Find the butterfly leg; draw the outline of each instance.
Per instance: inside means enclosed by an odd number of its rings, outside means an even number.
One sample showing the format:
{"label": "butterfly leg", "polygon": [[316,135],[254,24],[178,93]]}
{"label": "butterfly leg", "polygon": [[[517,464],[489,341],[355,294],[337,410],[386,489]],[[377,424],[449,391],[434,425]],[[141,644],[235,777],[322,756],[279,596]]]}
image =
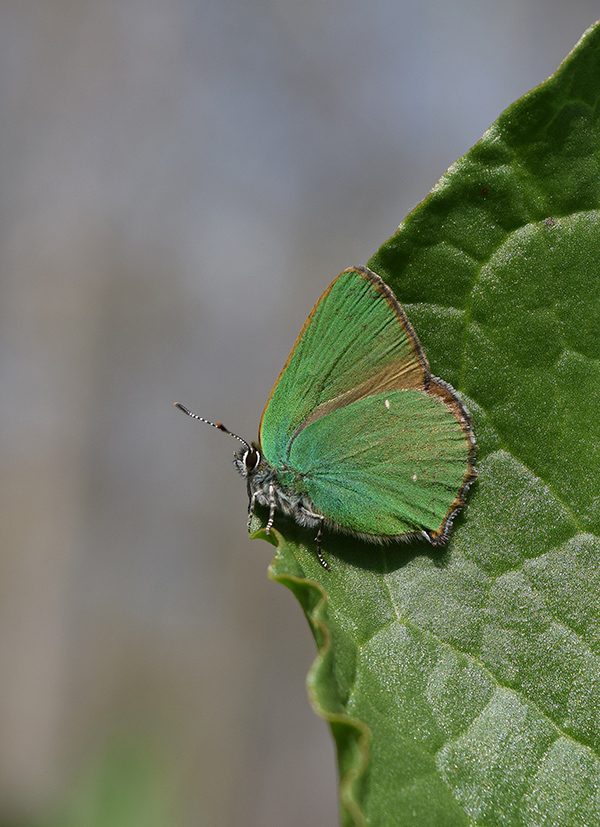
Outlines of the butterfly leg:
{"label": "butterfly leg", "polygon": [[276,504],[275,493],[275,487],[272,483],[269,486],[269,517],[266,526],[266,534],[269,535],[269,534],[274,522],[274,516]]}
{"label": "butterfly leg", "polygon": [[323,516],[310,511],[306,507],[301,507],[301,510],[308,516],[319,521],[319,526],[316,538],[315,537],[317,555],[320,563],[327,570],[331,570],[330,566],[324,558],[322,554],[321,542],[325,518]]}
{"label": "butterfly leg", "polygon": [[247,529],[249,533],[252,519],[254,512],[255,504],[257,497],[257,492],[249,493],[248,517],[247,524]]}
{"label": "butterfly leg", "polygon": [[331,568],[330,566],[324,558],[322,554],[321,542],[324,522],[324,518],[321,517],[320,523],[316,538],[315,537],[317,554],[319,561],[324,568],[329,571]]}

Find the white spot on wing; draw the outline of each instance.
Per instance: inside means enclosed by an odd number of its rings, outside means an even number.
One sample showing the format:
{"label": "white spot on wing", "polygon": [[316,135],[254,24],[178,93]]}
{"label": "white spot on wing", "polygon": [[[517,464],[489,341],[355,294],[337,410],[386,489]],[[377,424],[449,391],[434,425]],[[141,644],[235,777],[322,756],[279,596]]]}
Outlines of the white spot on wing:
{"label": "white spot on wing", "polygon": [[390,403],[389,399],[385,399],[385,401],[384,403],[386,408],[389,409],[390,407]]}

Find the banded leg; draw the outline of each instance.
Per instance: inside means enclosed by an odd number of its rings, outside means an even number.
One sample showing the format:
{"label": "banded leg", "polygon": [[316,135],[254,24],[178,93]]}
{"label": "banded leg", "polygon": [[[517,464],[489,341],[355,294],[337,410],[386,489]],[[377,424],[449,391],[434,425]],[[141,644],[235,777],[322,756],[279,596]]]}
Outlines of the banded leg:
{"label": "banded leg", "polygon": [[272,482],[269,486],[269,516],[266,527],[266,534],[269,535],[269,534],[274,522],[274,516],[276,504],[275,493],[275,488]]}
{"label": "banded leg", "polygon": [[249,493],[248,517],[247,524],[247,529],[249,533],[252,519],[254,512],[255,505],[257,497],[257,492]]}
{"label": "banded leg", "polygon": [[322,517],[317,534],[316,539],[315,537],[317,554],[319,561],[324,568],[329,571],[332,570],[330,566],[324,558],[322,554],[321,542],[323,530],[324,522],[324,518]]}
{"label": "banded leg", "polygon": [[317,555],[320,563],[326,570],[330,571],[331,567],[323,557],[322,552],[321,543],[325,518],[321,515],[314,513],[303,507],[302,506],[302,511],[308,516],[313,519],[319,521],[319,528],[315,539]]}

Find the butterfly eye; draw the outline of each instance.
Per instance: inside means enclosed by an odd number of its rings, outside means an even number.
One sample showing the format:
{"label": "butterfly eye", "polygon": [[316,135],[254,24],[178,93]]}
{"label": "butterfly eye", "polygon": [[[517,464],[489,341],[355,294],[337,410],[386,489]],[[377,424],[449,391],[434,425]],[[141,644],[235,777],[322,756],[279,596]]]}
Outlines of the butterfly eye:
{"label": "butterfly eye", "polygon": [[257,467],[260,461],[260,455],[258,451],[253,448],[246,452],[243,459],[244,464],[247,472],[252,473]]}

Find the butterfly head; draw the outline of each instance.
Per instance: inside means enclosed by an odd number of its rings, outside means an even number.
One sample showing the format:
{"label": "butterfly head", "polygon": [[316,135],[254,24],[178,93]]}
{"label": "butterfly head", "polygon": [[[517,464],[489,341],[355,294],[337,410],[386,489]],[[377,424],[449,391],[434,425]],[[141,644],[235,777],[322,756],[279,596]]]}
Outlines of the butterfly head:
{"label": "butterfly head", "polygon": [[255,442],[250,445],[246,443],[243,447],[238,450],[234,456],[234,464],[240,473],[244,478],[248,478],[254,475],[259,468],[262,462],[262,456]]}

